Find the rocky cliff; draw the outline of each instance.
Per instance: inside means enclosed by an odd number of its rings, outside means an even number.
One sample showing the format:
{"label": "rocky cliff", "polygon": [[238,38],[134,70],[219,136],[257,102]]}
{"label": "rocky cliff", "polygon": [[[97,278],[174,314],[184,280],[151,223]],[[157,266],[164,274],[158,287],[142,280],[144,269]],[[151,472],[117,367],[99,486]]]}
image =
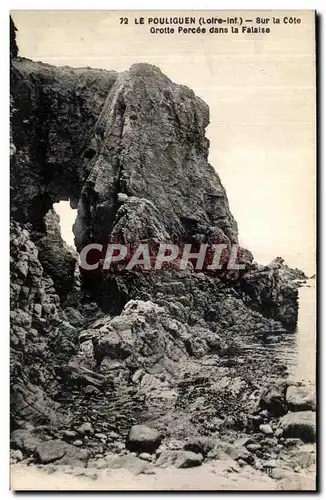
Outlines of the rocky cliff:
{"label": "rocky cliff", "polygon": [[[86,68],[60,68],[19,58],[12,24],[11,55],[11,293],[12,426],[15,432],[35,432],[40,440],[54,437],[82,445],[95,453],[103,453],[109,445],[108,431],[123,440],[132,424],[150,422],[166,435],[182,437],[190,433],[228,432],[229,428],[247,429],[261,386],[273,375],[285,372],[276,354],[268,359],[247,354],[243,346],[282,334],[295,327],[297,316],[297,290],[282,265],[256,266],[249,251],[242,250],[244,271],[213,276],[190,269],[171,269],[150,273],[85,273],[78,265],[78,253],[89,242],[132,242],[225,243],[228,247],[238,241],[237,225],[231,213],[225,190],[216,171],[208,162],[209,140],[204,136],[209,120],[209,107],[187,87],[175,84],[156,67],[148,64],[136,64],[123,73]],[[74,230],[77,253],[63,242],[53,204],[67,199],[78,212]],[[88,424],[88,432],[81,431],[79,426]],[[27,455],[28,447],[21,445]]]}

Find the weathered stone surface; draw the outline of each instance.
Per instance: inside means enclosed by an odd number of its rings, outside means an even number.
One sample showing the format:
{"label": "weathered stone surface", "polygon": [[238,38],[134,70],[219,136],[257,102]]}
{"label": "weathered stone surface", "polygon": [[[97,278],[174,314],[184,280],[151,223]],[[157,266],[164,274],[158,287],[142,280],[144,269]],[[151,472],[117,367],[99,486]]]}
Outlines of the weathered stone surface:
{"label": "weathered stone surface", "polygon": [[32,432],[28,430],[24,429],[17,429],[11,433],[10,440],[10,446],[14,449],[18,449],[28,453],[33,453],[37,445],[41,442],[40,438]]}
{"label": "weathered stone surface", "polygon": [[299,438],[305,442],[315,442],[316,438],[316,416],[315,412],[309,411],[300,411],[295,413],[290,412],[286,415],[282,417],[279,424],[283,430],[283,436],[286,438]]}
{"label": "weathered stone surface", "polygon": [[42,443],[37,446],[35,450],[35,457],[39,462],[44,464],[56,461],[64,456],[67,450],[67,444],[59,440],[51,440]]}
{"label": "weathered stone surface", "polygon": [[[225,191],[218,177],[207,161],[208,142],[205,138],[205,128],[208,123],[208,108],[191,90],[173,83],[156,67],[146,64],[134,64],[127,73],[118,76],[113,86],[110,99],[104,107],[94,132],[96,143],[100,134],[104,135],[103,146],[97,149],[93,158],[90,162],[91,173],[82,191],[75,228],[78,244],[87,238],[84,227],[88,226],[87,233],[91,228],[94,238],[101,239],[104,227],[111,228],[117,208],[118,193],[122,193],[138,198],[144,198],[157,207],[160,219],[169,234],[175,234],[182,237],[205,232],[210,225],[215,225],[221,228],[230,239],[236,242],[237,228],[229,209]],[[98,200],[98,206],[89,220],[87,214],[89,203],[95,195]],[[146,143],[146,153],[141,159],[138,152],[144,149]],[[148,132],[149,120],[152,125],[149,137]],[[172,167],[174,173],[173,178],[168,175]],[[189,190],[196,194],[190,198],[188,194]],[[119,162],[117,162],[117,152],[119,148]]]}
{"label": "weathered stone surface", "polygon": [[286,393],[286,402],[288,406],[290,411],[294,412],[299,411],[311,410],[316,411],[316,397],[312,387],[288,386]]}
{"label": "weathered stone surface", "polygon": [[270,436],[274,434],[273,430],[269,424],[262,424],[259,426],[259,430],[264,434],[268,436]]}
{"label": "weathered stone surface", "polygon": [[148,453],[140,453],[139,456],[139,458],[143,460],[150,461],[152,460],[152,456]]}
{"label": "weathered stone surface", "polygon": [[285,265],[283,259],[277,258],[269,266],[252,266],[249,272],[244,275],[241,280],[241,287],[246,294],[250,297],[250,304],[265,315],[280,321],[286,328],[293,330],[296,326],[298,314],[298,293],[296,284],[294,282],[296,272]]}
{"label": "weathered stone surface", "polygon": [[174,450],[163,450],[160,454],[156,461],[156,466],[159,467],[165,468],[174,464],[178,456],[178,451]]}
{"label": "weathered stone surface", "polygon": [[161,444],[162,438],[161,434],[157,430],[144,425],[134,425],[130,430],[126,444],[127,448],[131,451],[143,452],[148,453],[153,453],[159,446]]}
{"label": "weathered stone surface", "polygon": [[93,434],[94,432],[94,430],[92,424],[89,422],[85,422],[77,429],[78,433],[83,435],[86,434],[86,435]]}
{"label": "weathered stone surface", "polygon": [[64,442],[60,440],[50,440],[42,443],[37,446],[34,453],[36,458],[39,463],[45,464],[53,462],[59,463],[63,465],[74,465],[82,463],[86,464],[87,461],[90,455],[90,452],[86,450],[80,449],[74,446]]}
{"label": "weathered stone surface", "polygon": [[[13,163],[13,188],[19,180],[22,189],[13,191],[12,210],[23,222],[42,219],[54,201],[70,198],[75,206],[79,198],[75,235],[78,248],[84,245],[90,235],[96,240],[103,239],[112,228],[122,195],[148,200],[158,211],[158,218],[167,232],[182,238],[201,233],[205,234],[211,226],[221,230],[232,241],[237,242],[237,226],[230,212],[225,191],[218,176],[207,161],[208,141],[205,137],[205,129],[209,121],[208,106],[188,88],[173,83],[157,67],[146,64],[136,64],[123,74],[101,70],[60,68],[25,60],[12,59],[12,95],[16,111],[13,116],[12,125],[13,140],[18,150]],[[32,163],[34,151],[46,135],[47,140],[41,156]],[[43,115],[38,138],[35,124],[39,123],[41,110]],[[147,152],[142,158],[138,155],[145,148]],[[24,209],[18,215],[18,205]],[[173,177],[168,174],[173,168]]]}
{"label": "weathered stone surface", "polygon": [[188,468],[198,466],[202,464],[203,460],[203,455],[199,453],[195,453],[191,451],[179,451],[178,454],[175,464],[176,468]]}
{"label": "weathered stone surface", "polygon": [[242,460],[247,463],[254,463],[254,459],[252,454],[243,446],[235,444],[232,444],[221,442],[215,447],[220,450],[234,460]]}
{"label": "weathered stone surface", "polygon": [[271,415],[280,416],[284,415],[287,411],[287,407],[285,399],[285,387],[281,384],[276,385],[274,384],[266,388],[264,388],[260,396],[259,404],[260,408],[265,409],[269,411]]}
{"label": "weathered stone surface", "polygon": [[60,227],[60,219],[58,214],[51,208],[46,214],[44,218],[44,233],[34,233],[33,238],[38,250],[38,257],[45,272],[52,278],[56,292],[61,297],[65,298],[73,289],[75,268],[78,261],[78,254],[64,242],[61,236]]}
{"label": "weathered stone surface", "polygon": [[195,437],[190,439],[185,443],[184,448],[185,450],[190,451],[191,451],[197,454],[199,453],[205,456],[215,447],[217,440],[215,439],[201,436],[199,437]]}
{"label": "weathered stone surface", "polygon": [[56,68],[49,65],[16,58],[12,60],[11,81],[11,90],[15,111],[12,117],[12,133],[17,152],[12,161],[12,177],[11,181],[13,190],[11,204],[12,215],[22,222],[34,222],[39,224],[54,202],[70,198],[72,204],[76,205],[80,195],[84,165],[92,149],[89,131],[100,114],[108,94],[117,76],[115,72],[87,69]]}
{"label": "weathered stone surface", "polygon": [[[132,355],[138,362],[140,367],[143,363],[142,358],[146,358],[147,364],[151,365],[161,358],[168,355],[167,343],[171,344],[169,348],[174,350],[173,358],[175,362],[186,352],[184,342],[189,336],[186,327],[179,323],[174,323],[170,321],[163,308],[151,302],[137,301],[130,301],[125,307],[121,315],[114,318],[106,325],[95,332],[93,339],[94,357],[99,365],[105,357],[120,360],[124,360]],[[172,338],[170,333],[174,327],[175,336]]]}
{"label": "weathered stone surface", "polygon": [[111,453],[106,455],[101,459],[90,459],[88,463],[88,468],[107,469],[118,469],[122,468],[127,470],[136,475],[143,473],[149,466],[148,462],[130,454],[123,456],[118,456]]}
{"label": "weathered stone surface", "polygon": [[18,55],[18,46],[16,40],[16,33],[17,29],[13,21],[11,15],[10,18],[10,57],[12,58],[16,58]]}
{"label": "weathered stone surface", "polygon": [[[11,411],[13,423],[21,419],[39,423],[51,422],[54,426],[65,420],[65,415],[58,416],[59,405],[54,402],[48,391],[50,387],[49,381],[54,379],[52,368],[53,363],[77,350],[73,334],[74,328],[60,318],[60,300],[54,287],[54,282],[45,272],[39,259],[38,250],[32,239],[30,226],[23,226],[13,220],[10,225],[11,249],[11,280],[10,295],[11,321],[10,326],[11,334]],[[54,359],[56,352],[59,356]]]}
{"label": "weathered stone surface", "polygon": [[19,450],[10,450],[10,464],[13,464],[18,462],[22,460],[23,460],[23,455],[21,451]]}

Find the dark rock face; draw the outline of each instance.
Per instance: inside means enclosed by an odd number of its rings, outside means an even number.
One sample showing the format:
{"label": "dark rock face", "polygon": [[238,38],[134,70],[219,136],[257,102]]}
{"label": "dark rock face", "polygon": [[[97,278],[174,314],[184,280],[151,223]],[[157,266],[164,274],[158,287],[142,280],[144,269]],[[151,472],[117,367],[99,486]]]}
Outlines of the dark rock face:
{"label": "dark rock face", "polygon": [[128,72],[121,74],[97,70],[73,70],[69,68],[56,68],[43,64],[15,58],[12,63],[11,91],[15,110],[12,120],[13,141],[18,151],[12,165],[12,213],[22,221],[39,223],[55,201],[70,198],[73,205],[78,204],[78,215],[75,227],[77,248],[81,248],[90,240],[105,240],[112,229],[118,206],[118,194],[122,193],[154,203],[161,223],[167,232],[182,239],[188,239],[195,234],[205,234],[212,228],[221,229],[230,241],[237,242],[237,226],[230,212],[225,191],[215,171],[207,162],[208,142],[205,138],[205,129],[209,121],[208,107],[188,88],[174,84],[158,68],[145,64],[134,65]]}
{"label": "dark rock face", "polygon": [[[36,423],[50,423],[57,426],[65,421],[65,416],[56,414],[59,406],[52,398],[55,381],[54,367],[56,363],[67,359],[76,352],[78,335],[72,325],[66,321],[53,280],[45,271],[39,259],[39,252],[31,237],[31,231],[17,222],[12,221],[10,226],[11,250],[10,314],[11,370],[11,388],[12,424],[15,428],[22,421],[26,420]],[[71,279],[68,274],[65,279]]]}
{"label": "dark rock face", "polygon": [[[160,242],[198,243],[237,243],[237,225],[230,211],[226,194],[218,175],[207,161],[209,145],[204,133],[209,121],[208,106],[188,88],[171,82],[158,68],[147,64],[136,64],[123,73],[91,69],[56,68],[49,65],[18,58],[12,24],[11,55],[11,363],[12,425],[21,450],[38,448],[36,456],[41,463],[56,461],[87,461],[88,453],[76,447],[82,444],[95,451],[104,450],[111,438],[125,440],[131,427],[128,448],[151,453],[161,444],[161,431],[180,436],[226,432],[230,426],[243,429],[247,426],[247,416],[255,406],[261,387],[280,370],[278,356],[262,359],[244,349],[262,336],[273,336],[295,326],[297,315],[297,288],[291,284],[296,277],[278,261],[264,267],[253,265],[251,252],[240,249],[245,270],[214,275],[172,268],[154,272],[82,272],[77,263],[78,255],[62,241],[53,203],[66,199],[79,212],[73,229],[78,252],[89,242],[149,243],[154,245]],[[185,467],[199,464],[210,449],[207,443],[193,441],[189,449],[175,455]],[[27,421],[37,428],[47,426],[40,446],[38,434],[28,443],[24,426]],[[156,430],[140,430],[138,424],[154,423]],[[86,421],[94,432],[84,433],[79,431]],[[73,440],[77,435],[76,446],[62,442],[61,438]]]}
{"label": "dark rock face", "polygon": [[285,393],[286,389],[283,384],[273,384],[268,387],[264,388],[260,396],[259,407],[264,410],[268,410],[270,414],[278,417],[286,414],[288,410],[287,405],[285,399]]}
{"label": "dark rock face", "polygon": [[16,58],[18,55],[18,46],[16,40],[16,33],[17,29],[13,21],[11,15],[10,18],[10,57],[12,58]]}
{"label": "dark rock face", "polygon": [[117,76],[115,72],[88,69],[82,70],[66,68],[56,68],[49,65],[22,59],[12,59],[11,78],[11,92],[13,107],[11,124],[13,141],[17,150],[11,165],[11,214],[21,222],[31,222],[38,229],[43,230],[43,218],[56,201],[70,199],[72,206],[76,207],[79,199],[89,155],[90,139],[90,132],[100,114],[109,92]]}
{"label": "dark rock face", "polygon": [[174,84],[156,67],[146,64],[134,64],[129,71],[118,76],[94,130],[92,143],[100,144],[89,164],[90,174],[83,188],[75,228],[77,246],[83,246],[92,233],[93,239],[102,239],[112,228],[115,214],[117,210],[118,192],[137,198],[144,198],[154,204],[158,211],[161,223],[169,234],[185,240],[198,233],[206,233],[210,226],[220,228],[232,242],[237,242],[237,226],[230,212],[225,191],[215,171],[207,162],[208,142],[205,138],[205,129],[209,122],[208,106],[188,88]]}
{"label": "dark rock face", "polygon": [[261,312],[266,316],[270,317],[281,322],[288,330],[294,330],[296,326],[298,313],[298,299],[297,286],[293,281],[296,279],[297,273],[284,264],[283,259],[276,259],[269,266],[253,266],[248,273],[243,276],[240,284],[241,288],[249,298],[247,304]]}
{"label": "dark rock face", "polygon": [[78,265],[78,254],[73,249],[68,247],[61,236],[59,217],[52,209],[48,211],[43,220],[44,224],[44,232],[33,234],[33,239],[38,249],[38,257],[42,265],[44,270],[53,280],[56,291],[61,298],[66,298],[68,294],[73,291],[76,265]]}

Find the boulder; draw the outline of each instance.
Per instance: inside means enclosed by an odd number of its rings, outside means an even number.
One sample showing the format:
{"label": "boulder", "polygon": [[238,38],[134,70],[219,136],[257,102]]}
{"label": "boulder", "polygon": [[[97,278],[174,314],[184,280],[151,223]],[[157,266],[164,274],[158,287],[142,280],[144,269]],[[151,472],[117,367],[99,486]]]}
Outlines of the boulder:
{"label": "boulder", "polygon": [[295,271],[291,269],[284,263],[283,259],[273,262],[267,266],[257,266],[256,270],[253,265],[249,272],[244,275],[241,282],[242,288],[249,297],[253,308],[262,312],[269,311],[274,319],[281,322],[285,329],[294,330],[296,326],[298,314],[298,287],[293,281],[295,278]]}
{"label": "boulder", "polygon": [[13,431],[11,435],[10,442],[11,448],[21,450],[28,453],[33,453],[38,444],[40,444],[40,438],[35,435],[30,431],[26,429],[18,429]]}
{"label": "boulder", "polygon": [[288,406],[290,411],[295,412],[309,410],[316,411],[316,400],[315,395],[312,388],[296,386],[288,386],[286,393],[286,402]]}
{"label": "boulder", "polygon": [[67,444],[60,440],[51,440],[42,443],[37,446],[35,450],[35,456],[38,462],[45,464],[53,462],[63,457],[67,450]]}
{"label": "boulder", "polygon": [[270,436],[274,434],[273,430],[269,424],[262,424],[259,426],[259,430],[264,434],[268,436]]}
{"label": "boulder", "polygon": [[273,385],[268,387],[263,390],[260,396],[259,404],[259,408],[268,410],[269,413],[277,417],[282,416],[287,413],[287,408],[285,398],[283,385]]}
{"label": "boulder", "polygon": [[134,425],[130,430],[129,434],[127,439],[126,446],[128,450],[134,452],[138,452],[153,453],[160,445],[162,440],[162,436],[157,430],[144,425]]}
{"label": "boulder", "polygon": [[10,463],[13,464],[22,460],[23,460],[23,455],[21,451],[22,450],[10,450]]}
{"label": "boulder", "polygon": [[189,451],[179,451],[178,454],[175,464],[176,468],[188,468],[201,465],[203,461],[203,455],[200,453],[196,453]]}
{"label": "boulder", "polygon": [[204,456],[206,456],[215,446],[217,442],[217,441],[211,438],[206,437],[202,436],[198,436],[200,437],[195,437],[190,439],[186,442],[184,446],[184,450],[191,451],[197,454],[200,453]]}
{"label": "boulder", "polygon": [[255,460],[252,454],[245,447],[240,445],[227,443],[222,443],[222,442],[216,447],[219,448],[231,458],[237,461],[242,460],[247,463],[252,464]]}
{"label": "boulder", "polygon": [[165,468],[174,464],[177,459],[178,455],[178,451],[176,450],[162,450],[160,454],[156,461],[156,466],[159,467]]}
{"label": "boulder", "polygon": [[315,412],[309,411],[301,411],[297,412],[290,412],[286,415],[282,417],[279,423],[280,426],[283,430],[283,434],[284,438],[299,438],[305,442],[315,442],[316,438],[316,416]]}
{"label": "boulder", "polygon": [[92,424],[89,422],[85,422],[77,429],[78,433],[82,435],[89,435],[94,433],[94,430]]}
{"label": "boulder", "polygon": [[85,465],[91,453],[87,450],[81,449],[62,441],[58,439],[56,440],[50,440],[42,443],[37,446],[35,450],[34,455],[37,461],[42,464],[45,464],[53,462],[59,463],[63,465],[79,465],[83,464]]}
{"label": "boulder", "polygon": [[140,455],[139,453],[139,458],[146,461],[150,461],[152,460],[152,456],[148,453],[141,453]]}

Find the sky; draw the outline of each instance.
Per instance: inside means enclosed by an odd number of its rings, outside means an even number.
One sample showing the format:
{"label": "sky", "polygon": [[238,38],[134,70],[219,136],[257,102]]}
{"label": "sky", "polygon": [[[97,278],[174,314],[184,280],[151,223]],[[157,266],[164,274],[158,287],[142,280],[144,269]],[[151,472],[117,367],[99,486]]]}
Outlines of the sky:
{"label": "sky", "polygon": [[[315,86],[314,15],[312,10],[295,13],[301,20],[301,24],[285,25],[270,25],[271,33],[263,35],[233,34],[199,34],[159,35],[150,34],[148,25],[135,26],[134,17],[161,17],[195,15],[216,16],[216,12],[172,12],[66,11],[13,11],[12,16],[18,29],[18,41],[20,56],[59,66],[81,67],[85,66],[125,72],[134,62],[146,62],[157,65],[170,79],[193,89],[210,106],[210,123],[206,134],[211,142],[209,160],[218,173],[226,189],[231,210],[238,223],[240,244],[251,250],[258,262],[267,263],[277,256],[282,256],[290,266],[300,268],[310,275],[315,273],[315,115]],[[60,215],[63,236],[71,244],[73,240],[71,227],[77,212],[62,202],[56,208]],[[228,16],[242,15],[245,19],[248,13],[219,11],[219,15]],[[287,13],[264,11],[263,17],[283,16]],[[119,17],[128,17],[128,25],[120,25]],[[251,19],[263,13],[251,12]]]}

